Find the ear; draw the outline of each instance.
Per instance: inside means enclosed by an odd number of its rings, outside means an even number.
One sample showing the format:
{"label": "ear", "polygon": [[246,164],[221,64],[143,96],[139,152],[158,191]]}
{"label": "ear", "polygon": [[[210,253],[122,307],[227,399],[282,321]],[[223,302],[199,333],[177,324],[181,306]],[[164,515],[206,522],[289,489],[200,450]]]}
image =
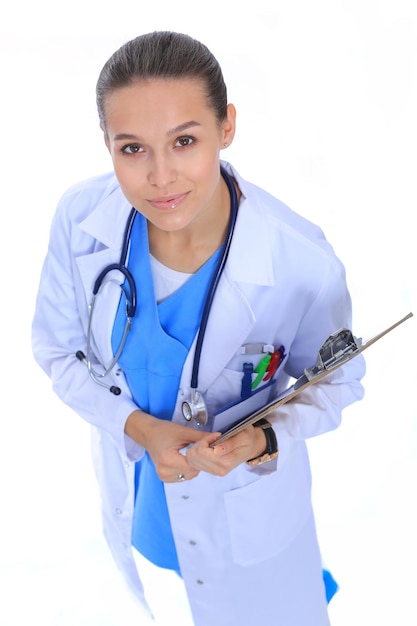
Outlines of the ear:
{"label": "ear", "polygon": [[233,104],[228,103],[227,108],[227,115],[225,119],[222,123],[222,148],[228,147],[233,141],[235,135],[236,125],[236,110]]}

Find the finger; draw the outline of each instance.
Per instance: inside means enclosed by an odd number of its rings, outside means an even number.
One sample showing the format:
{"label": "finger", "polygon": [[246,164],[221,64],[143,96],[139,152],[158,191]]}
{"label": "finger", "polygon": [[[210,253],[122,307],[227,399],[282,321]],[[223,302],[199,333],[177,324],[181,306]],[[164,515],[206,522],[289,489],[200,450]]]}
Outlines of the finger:
{"label": "finger", "polygon": [[220,433],[210,433],[204,432],[203,436],[193,443],[187,450],[187,454],[195,448],[201,449],[208,448],[220,437]]}
{"label": "finger", "polygon": [[214,460],[214,449],[209,445],[219,437],[219,433],[208,433],[204,438],[186,449],[186,455],[190,466],[199,470],[210,471]]}
{"label": "finger", "polygon": [[224,476],[244,460],[249,458],[245,450],[248,446],[250,438],[247,434],[243,435],[240,433],[234,437],[217,446],[212,446],[219,437],[221,433],[209,433],[206,437],[187,449],[187,456],[190,466],[202,471],[208,472],[217,476]]}
{"label": "finger", "polygon": [[196,469],[188,464],[183,467],[181,467],[166,469],[161,473],[157,472],[159,477],[163,482],[168,483],[179,482],[183,482],[191,480],[195,478],[200,474],[200,470]]}
{"label": "finger", "polygon": [[181,438],[184,446],[195,443],[205,438],[208,434],[204,431],[199,431],[193,428],[180,426],[181,430],[182,430],[181,434]]}
{"label": "finger", "polygon": [[171,482],[183,482],[189,480],[191,480],[197,477],[199,473],[199,471],[190,467],[185,471],[181,471],[176,474],[174,478]]}
{"label": "finger", "polygon": [[227,455],[245,446],[247,446],[250,440],[250,436],[248,432],[242,431],[236,435],[232,437],[217,445],[214,445],[214,453],[219,456]]}
{"label": "finger", "polygon": [[216,432],[212,433],[207,433],[205,439],[205,440],[209,446],[210,446],[216,442],[221,436],[221,433],[219,432]]}

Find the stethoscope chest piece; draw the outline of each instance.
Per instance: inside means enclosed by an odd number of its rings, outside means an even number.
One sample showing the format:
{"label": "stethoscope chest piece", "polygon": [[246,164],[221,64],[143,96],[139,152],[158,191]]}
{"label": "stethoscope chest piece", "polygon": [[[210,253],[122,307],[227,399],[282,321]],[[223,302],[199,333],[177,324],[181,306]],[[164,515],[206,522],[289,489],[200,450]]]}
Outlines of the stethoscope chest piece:
{"label": "stethoscope chest piece", "polygon": [[188,422],[194,420],[197,426],[202,426],[206,424],[208,415],[206,404],[203,395],[195,389],[192,389],[190,401],[184,401],[182,404],[182,412],[184,419]]}

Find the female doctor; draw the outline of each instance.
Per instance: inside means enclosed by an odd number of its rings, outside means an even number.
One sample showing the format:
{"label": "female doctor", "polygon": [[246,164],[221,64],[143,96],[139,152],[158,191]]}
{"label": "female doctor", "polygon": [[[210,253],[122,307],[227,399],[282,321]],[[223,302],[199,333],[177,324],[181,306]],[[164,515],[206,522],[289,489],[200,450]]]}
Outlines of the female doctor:
{"label": "female doctor", "polygon": [[203,626],[248,626],[258,622],[283,626],[328,625],[326,594],[310,496],[311,480],[305,440],[338,427],[343,408],[362,397],[363,359],[359,356],[270,415],[267,421],[249,427],[217,446],[218,432],[212,432],[213,415],[228,404],[251,398],[256,391],[276,396],[316,361],[318,349],[332,332],[351,325],[351,305],[343,267],[319,228],[246,180],[228,163],[220,160],[220,152],[232,143],[235,132],[235,107],[229,104],[220,66],[205,45],[185,35],[157,31],[134,39],[115,52],[102,69],[96,87],[100,123],[115,171],[77,184],[63,195],[53,221],[49,246],[41,277],[33,325],[34,357],[49,376],[59,397],[92,425],[95,465],[102,498],[104,532],[114,558],[137,598],[158,623],[160,607],[169,608],[170,622]]}

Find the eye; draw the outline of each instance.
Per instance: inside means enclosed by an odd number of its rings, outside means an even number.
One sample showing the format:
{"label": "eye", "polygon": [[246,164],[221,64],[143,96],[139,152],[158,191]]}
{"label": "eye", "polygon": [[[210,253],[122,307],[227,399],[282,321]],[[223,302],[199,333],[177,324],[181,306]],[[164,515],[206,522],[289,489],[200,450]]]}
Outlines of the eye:
{"label": "eye", "polygon": [[185,147],[192,145],[196,140],[194,137],[190,136],[184,136],[178,138],[175,143],[176,146]]}
{"label": "eye", "polygon": [[143,151],[143,148],[138,144],[128,144],[124,146],[121,149],[122,152],[128,154],[137,154]]}

